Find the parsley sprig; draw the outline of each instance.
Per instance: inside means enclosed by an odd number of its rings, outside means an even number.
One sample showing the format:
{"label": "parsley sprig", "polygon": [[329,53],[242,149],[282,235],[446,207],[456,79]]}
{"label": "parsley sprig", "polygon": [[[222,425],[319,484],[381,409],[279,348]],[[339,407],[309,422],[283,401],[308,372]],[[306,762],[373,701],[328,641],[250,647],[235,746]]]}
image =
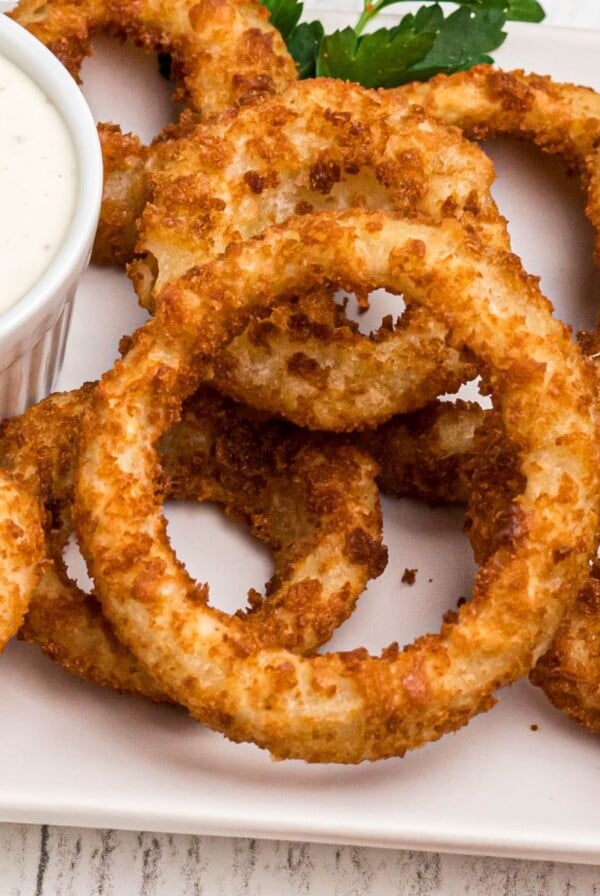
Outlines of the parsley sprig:
{"label": "parsley sprig", "polygon": [[538,22],[544,18],[544,11],[537,0],[451,0],[457,8],[446,15],[439,2],[422,6],[417,12],[404,15],[395,26],[364,32],[381,10],[403,0],[364,0],[364,7],[356,25],[326,34],[320,21],[301,22],[303,7],[301,0],[261,0],[270,11],[271,21],[280,30],[297,65],[300,77],[326,76],[359,82],[366,87],[394,87],[412,80],[425,80],[436,74],[465,70],[479,63],[494,61],[489,54],[503,43],[507,33],[503,30],[507,20]]}

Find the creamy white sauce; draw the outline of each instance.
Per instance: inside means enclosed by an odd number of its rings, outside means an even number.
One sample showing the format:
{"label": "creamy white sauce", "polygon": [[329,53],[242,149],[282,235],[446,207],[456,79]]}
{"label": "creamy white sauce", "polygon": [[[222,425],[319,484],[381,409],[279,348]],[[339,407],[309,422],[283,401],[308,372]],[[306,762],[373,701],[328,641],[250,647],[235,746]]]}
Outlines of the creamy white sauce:
{"label": "creamy white sauce", "polygon": [[0,314],[11,306],[26,293],[52,261],[65,236],[74,211],[77,174],[76,155],[66,125],[55,107],[36,84],[13,63],[0,56]]}

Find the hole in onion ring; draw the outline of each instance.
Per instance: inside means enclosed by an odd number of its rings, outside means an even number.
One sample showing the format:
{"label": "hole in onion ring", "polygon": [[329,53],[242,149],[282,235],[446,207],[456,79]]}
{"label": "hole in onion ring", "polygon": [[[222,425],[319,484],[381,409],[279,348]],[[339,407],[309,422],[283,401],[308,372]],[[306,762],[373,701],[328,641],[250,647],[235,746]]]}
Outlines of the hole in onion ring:
{"label": "hole in onion ring", "polygon": [[[569,320],[575,331],[593,326],[600,307],[600,272],[593,262],[594,236],[592,227],[585,215],[585,202],[579,177],[568,174],[561,159],[549,156],[530,144],[507,137],[500,137],[483,144],[483,148],[493,160],[497,175],[491,191],[502,214],[506,216],[513,249],[520,256],[527,271],[541,276],[542,290],[553,299],[560,295],[560,285],[565,279],[565,268],[571,271],[568,294],[561,297],[561,315]],[[536,202],[523,202],[521,197],[527,193],[536,197]],[[528,238],[531,233],[544,234],[539,243]]]}
{"label": "hole in onion ring", "polygon": [[[322,651],[354,650],[358,638],[370,652],[376,654],[389,645],[391,634],[403,646],[425,632],[435,632],[439,628],[440,620],[448,610],[454,609],[461,595],[470,594],[475,567],[470,546],[462,531],[463,509],[447,507],[431,507],[417,500],[381,496],[384,518],[384,542],[390,546],[388,564],[382,576],[370,583],[367,591],[361,598],[351,619],[341,625]],[[409,588],[403,587],[401,581],[404,570],[417,566],[415,585]],[[423,537],[427,537],[428,555],[424,559],[421,544]]]}
{"label": "hole in onion ring", "polygon": [[225,516],[222,508],[208,502],[170,501],[165,504],[165,516],[167,520],[167,530],[174,548],[191,575],[198,580],[210,582],[210,605],[231,613],[248,608],[243,599],[244,595],[237,590],[240,575],[239,570],[243,569],[243,579],[247,589],[253,588],[264,595],[264,584],[272,577],[274,569],[272,555],[268,548],[249,533],[246,526]]}
{"label": "hole in onion ring", "polygon": [[[97,121],[110,121],[120,125],[124,133],[131,132],[138,135],[143,142],[149,142],[168,124],[177,120],[182,107],[172,100],[172,87],[159,73],[155,54],[149,55],[133,45],[99,34],[93,41],[93,55],[85,58],[81,71],[83,92]],[[127,70],[127,78],[122,77],[123,70]]]}
{"label": "hole in onion ring", "polygon": [[[272,556],[267,547],[251,536],[245,526],[226,517],[223,509],[208,502],[166,501],[164,509],[170,539],[181,560],[193,577],[211,582],[210,595],[210,604],[231,614],[247,607],[234,600],[240,569],[244,569],[243,577],[249,586],[264,594],[264,585],[273,575]],[[64,560],[68,574],[84,592],[91,591],[92,584],[73,535],[64,553]]]}
{"label": "hole in onion ring", "polygon": [[355,295],[346,293],[342,291],[335,296],[336,303],[344,309],[346,317],[357,325],[359,332],[368,335],[379,330],[386,319],[391,326],[395,326],[405,309],[405,304],[402,297],[392,297],[383,289],[372,291],[366,298],[358,299]]}

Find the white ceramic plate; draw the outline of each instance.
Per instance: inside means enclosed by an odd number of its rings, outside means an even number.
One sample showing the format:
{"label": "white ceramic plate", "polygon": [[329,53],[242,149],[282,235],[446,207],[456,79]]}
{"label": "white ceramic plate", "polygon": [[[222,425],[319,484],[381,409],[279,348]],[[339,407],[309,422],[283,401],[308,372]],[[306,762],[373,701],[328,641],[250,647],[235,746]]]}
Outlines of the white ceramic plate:
{"label": "white ceramic plate", "polygon": [[[309,767],[299,762],[274,763],[256,747],[235,745],[189,721],[183,712],[126,698],[78,682],[27,646],[14,642],[0,659],[0,820],[351,843],[590,862],[600,862],[600,742],[555,712],[540,693],[523,682],[503,694],[499,706],[461,731],[407,757],[358,767]],[[468,591],[472,568],[458,515],[403,502],[386,502],[386,537],[393,558],[384,576],[369,589],[353,619],[337,634],[333,647],[365,645],[376,650],[394,638],[408,642],[418,633],[438,627],[442,612]],[[497,200],[509,219],[515,247],[561,311],[577,327],[593,325],[600,293],[591,263],[591,236],[576,183],[569,181],[555,162],[508,141],[492,148],[498,167]],[[174,541],[196,576],[213,584],[213,601],[228,609],[242,604],[248,587],[259,587],[269,576],[269,558],[215,510],[180,508],[171,514]],[[68,389],[100,374],[115,358],[118,338],[144,320],[123,273],[91,270],[81,288],[60,386]],[[167,90],[148,61],[109,45],[85,68],[86,92],[99,119],[116,118],[148,139],[171,113]],[[523,66],[600,88],[600,34],[516,25],[497,59],[505,66]],[[417,582],[411,587],[400,582],[404,567],[418,567]]]}

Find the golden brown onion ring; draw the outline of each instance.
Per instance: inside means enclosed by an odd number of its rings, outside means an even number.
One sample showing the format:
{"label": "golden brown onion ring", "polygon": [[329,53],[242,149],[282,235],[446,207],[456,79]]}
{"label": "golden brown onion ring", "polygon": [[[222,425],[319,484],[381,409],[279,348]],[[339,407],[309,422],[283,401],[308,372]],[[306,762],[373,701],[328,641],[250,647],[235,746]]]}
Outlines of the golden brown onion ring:
{"label": "golden brown onion ring", "polygon": [[[494,690],[528,673],[547,645],[584,580],[597,540],[600,465],[593,373],[562,324],[554,320],[535,280],[527,277],[514,256],[493,248],[473,246],[471,236],[453,219],[436,226],[377,213],[354,212],[297,218],[229,251],[221,258],[168,285],[158,304],[157,316],[134,334],[130,351],[101,381],[83,425],[75,507],[80,541],[104,611],[121,637],[171,695],[201,721],[238,741],[250,740],[279,756],[316,761],[356,762],[403,753],[460,726],[494,703]],[[242,621],[195,602],[196,588],[168,546],[160,503],[153,489],[157,459],[152,445],[178,415],[178,405],[210,367],[213,354],[246,322],[253,309],[325,282],[361,292],[380,287],[430,307],[452,320],[452,342],[468,345],[483,366],[509,438],[519,448],[525,488],[511,506],[510,535],[477,574],[473,598],[437,636],[426,635],[401,652],[394,646],[377,659],[363,650],[306,658],[281,649],[264,649]]]}
{"label": "golden brown onion ring", "polygon": [[[192,266],[205,263],[235,241],[252,236],[295,213],[354,207],[400,211],[408,217],[427,215],[433,220],[454,217],[467,220],[474,236],[507,248],[506,227],[489,193],[495,172],[488,158],[455,131],[439,126],[420,114],[411,115],[393,93],[378,93],[338,81],[318,79],[293,85],[283,94],[225,115],[205,126],[194,126],[180,138],[155,148],[150,169],[153,199],[141,216],[138,249],[142,256],[129,270],[142,304],[152,309],[157,292]],[[379,423],[393,414],[418,408],[443,391],[452,391],[474,372],[447,343],[445,325],[417,309],[411,311],[410,324],[384,326],[370,339],[362,335],[341,315],[334,316],[324,291],[292,308],[283,307],[257,322],[221,352],[215,362],[215,382],[219,389],[246,403],[283,415],[301,425],[342,431]]]}
{"label": "golden brown onion ring", "polygon": [[600,159],[598,149],[600,134],[600,94],[588,87],[556,82],[549,77],[517,71],[504,72],[482,64],[467,71],[447,76],[439,75],[427,82],[409,84],[397,90],[409,107],[416,105],[441,122],[461,128],[466,134],[479,140],[498,135],[512,135],[533,142],[546,152],[561,156],[569,168],[581,175],[587,200],[586,212],[596,235],[596,260],[600,262]]}
{"label": "golden brown onion ring", "polygon": [[[182,419],[164,436],[161,447],[163,493],[170,498],[218,501],[230,515],[244,522],[253,534],[273,549],[275,570],[264,599],[253,590],[251,608],[243,614],[248,626],[265,645],[279,645],[308,653],[329,639],[338,625],[350,615],[369,578],[381,574],[387,556],[381,544],[381,517],[374,480],[376,468],[364,453],[329,437],[311,436],[283,423],[263,421],[259,416],[209,391],[196,394],[186,407]],[[21,634],[73,673],[97,683],[163,700],[165,694],[120,643],[104,619],[93,595],[86,595],[69,577],[62,555],[72,529],[70,509],[81,417],[91,398],[93,383],[72,392],[52,395],[20,416],[4,422],[0,430],[0,462],[21,478],[28,490],[46,507],[46,550],[50,559],[34,595]]]}
{"label": "golden brown onion ring", "polygon": [[[586,214],[594,229],[596,261],[600,263],[600,95],[588,87],[554,82],[549,78],[521,71],[501,72],[483,65],[467,72],[437,77],[426,83],[408,85],[400,89],[409,107],[416,104],[440,121],[460,127],[470,136],[479,139],[505,134],[517,136],[533,142],[546,152],[561,156],[569,168],[580,175],[586,198]],[[531,675],[532,682],[542,688],[553,704],[591,731],[600,732],[600,654],[597,646],[600,629],[598,566],[596,562],[575,606],[565,618],[549,651],[539,662]]]}
{"label": "golden brown onion ring", "polygon": [[565,617],[552,643],[551,649],[540,659],[530,674],[530,682],[541,688],[553,705],[589,731],[600,734],[600,563],[597,558],[592,566],[588,580],[581,591],[574,606]]}
{"label": "golden brown onion ring", "polygon": [[[541,688],[552,704],[590,731],[600,734],[600,585],[600,561],[597,557],[591,567],[589,578],[584,585],[572,610],[565,616],[549,650],[540,660],[530,675],[531,682]],[[594,358],[597,365],[600,354],[600,327],[593,331],[581,333],[577,335],[585,353]]]}
{"label": "golden brown onion ring", "polygon": [[124,265],[132,258],[137,237],[137,222],[149,197],[149,189],[146,166],[150,150],[133,134],[123,134],[120,127],[114,124],[99,123],[98,130],[102,151],[104,180],[101,211],[93,249],[93,261],[98,264],[116,264]]}
{"label": "golden brown onion ring", "polygon": [[[544,692],[552,704],[588,730],[600,734],[600,652],[598,648],[600,629],[600,561],[596,558],[574,604],[566,613],[547,652],[541,657],[529,675],[530,681]],[[496,539],[505,532],[510,503],[519,487],[515,456],[510,451],[501,428],[488,412],[484,428],[479,429],[471,444],[466,443],[462,463],[469,486],[469,509],[467,520],[476,557],[480,559],[488,556],[495,549]],[[492,528],[487,521],[496,520]]]}
{"label": "golden brown onion ring", "polygon": [[43,536],[38,505],[21,486],[20,482],[0,470],[0,650],[4,649],[7,641],[17,633],[30,602],[37,582],[42,572],[44,555]]}
{"label": "golden brown onion ring", "polygon": [[[230,110],[207,124],[193,124],[178,130],[163,144],[157,142],[149,164],[152,198],[142,217],[137,249],[143,257],[133,268],[132,277],[142,305],[152,311],[157,293],[169,282],[224,251],[231,242],[248,239],[272,224],[281,223],[293,215],[355,207],[400,212],[408,218],[427,215],[433,220],[465,217],[494,245],[509,248],[505,219],[501,218],[489,192],[495,177],[492,163],[481,150],[461,138],[458,130],[439,125],[421,113],[411,113],[402,95],[391,91],[374,91],[337,80],[320,78],[294,83],[283,93],[247,107]],[[149,269],[141,272],[145,259]]]}

